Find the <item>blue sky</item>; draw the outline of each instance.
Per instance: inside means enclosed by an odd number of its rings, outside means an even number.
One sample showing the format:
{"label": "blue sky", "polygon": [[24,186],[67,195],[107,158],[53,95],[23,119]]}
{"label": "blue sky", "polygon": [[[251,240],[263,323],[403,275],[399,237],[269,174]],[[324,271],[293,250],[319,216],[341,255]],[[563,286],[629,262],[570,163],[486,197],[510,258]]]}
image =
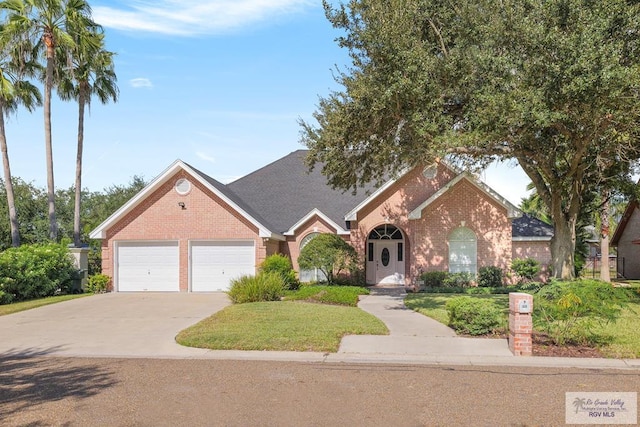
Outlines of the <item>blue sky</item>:
{"label": "blue sky", "polygon": [[[298,119],[310,120],[319,98],[338,88],[331,75],[336,66],[348,64],[348,56],[334,41],[337,34],[326,19],[319,0],[188,0],[118,1],[90,0],[95,20],[105,28],[107,48],[117,54],[115,61],[120,97],[118,103],[102,105],[95,100],[86,119],[83,187],[96,191],[115,185],[127,184],[135,174],[150,180],[179,158],[222,182],[229,182],[300,148]],[[42,187],[46,184],[42,108],[31,113],[21,109],[7,121],[7,138],[13,175]],[[56,101],[52,107],[53,144],[56,188],[68,188],[73,185],[76,147],[77,108],[75,104]],[[528,179],[520,169],[503,166],[489,168],[484,175],[485,182],[516,205],[524,194]]]}

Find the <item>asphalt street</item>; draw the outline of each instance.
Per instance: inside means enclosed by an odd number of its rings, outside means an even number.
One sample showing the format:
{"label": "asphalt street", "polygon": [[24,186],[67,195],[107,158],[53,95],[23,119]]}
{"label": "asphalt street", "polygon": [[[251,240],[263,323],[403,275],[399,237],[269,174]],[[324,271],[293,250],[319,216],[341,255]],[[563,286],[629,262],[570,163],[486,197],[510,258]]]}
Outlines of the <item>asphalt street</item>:
{"label": "asphalt street", "polygon": [[0,358],[0,425],[5,426],[382,426],[565,426],[565,392],[575,391],[620,392],[639,391],[640,371],[634,370],[460,366],[435,366],[379,364],[317,363],[219,360],[119,358],[58,358],[33,354],[28,357],[5,355]]}

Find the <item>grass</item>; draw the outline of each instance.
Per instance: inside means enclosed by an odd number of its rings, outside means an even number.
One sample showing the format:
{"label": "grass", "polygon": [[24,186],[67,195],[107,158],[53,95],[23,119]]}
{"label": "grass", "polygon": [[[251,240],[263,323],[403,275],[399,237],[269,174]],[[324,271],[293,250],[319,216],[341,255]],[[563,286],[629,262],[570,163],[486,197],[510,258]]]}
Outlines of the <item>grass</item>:
{"label": "grass", "polygon": [[387,335],[388,331],[385,325],[377,318],[355,307],[338,306],[289,301],[262,302],[232,305],[178,334],[176,340],[180,345],[219,350],[256,350],[334,352],[338,350],[341,338],[345,335],[358,334]]}
{"label": "grass", "polygon": [[[615,358],[640,358],[640,322],[640,301],[636,300],[623,309],[621,314],[616,322],[603,324],[597,327],[594,332],[606,338],[599,348],[605,356]],[[408,294],[405,301],[407,307],[447,325],[449,320],[445,305],[448,300],[461,294]],[[508,310],[508,295],[473,295],[478,298],[491,298],[499,305],[504,307],[507,316]]]}
{"label": "grass", "polygon": [[0,316],[10,314],[35,308],[43,306],[57,303],[82,297],[92,295],[87,293],[85,294],[61,295],[26,301],[3,305],[0,305]]}
{"label": "grass", "polygon": [[502,294],[479,294],[475,295],[463,294],[435,294],[437,293],[427,294],[418,293],[416,294],[408,294],[405,300],[405,305],[415,311],[432,318],[446,325],[449,325],[449,318],[445,306],[447,301],[455,297],[462,296],[471,296],[476,298],[489,299],[493,300],[498,306],[504,307],[505,312],[505,316],[508,316],[508,295]]}

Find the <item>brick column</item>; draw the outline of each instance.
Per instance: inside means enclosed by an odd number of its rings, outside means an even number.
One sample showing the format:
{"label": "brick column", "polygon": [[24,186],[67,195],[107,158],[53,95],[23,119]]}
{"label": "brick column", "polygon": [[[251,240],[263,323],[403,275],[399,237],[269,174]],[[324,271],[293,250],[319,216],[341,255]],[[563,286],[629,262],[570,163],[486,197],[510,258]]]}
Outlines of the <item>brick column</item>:
{"label": "brick column", "polygon": [[509,347],[512,353],[516,356],[532,356],[532,324],[533,296],[525,293],[509,293]]}

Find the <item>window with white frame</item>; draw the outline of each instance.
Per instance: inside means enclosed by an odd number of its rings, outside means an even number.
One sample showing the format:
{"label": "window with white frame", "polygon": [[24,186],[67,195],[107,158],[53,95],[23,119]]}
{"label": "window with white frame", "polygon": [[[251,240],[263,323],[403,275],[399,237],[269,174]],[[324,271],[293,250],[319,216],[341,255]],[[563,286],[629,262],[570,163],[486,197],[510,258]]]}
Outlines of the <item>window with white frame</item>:
{"label": "window with white frame", "polygon": [[464,227],[460,227],[453,230],[449,236],[449,272],[454,273],[465,272],[477,274],[477,239],[475,234],[471,229]]}

